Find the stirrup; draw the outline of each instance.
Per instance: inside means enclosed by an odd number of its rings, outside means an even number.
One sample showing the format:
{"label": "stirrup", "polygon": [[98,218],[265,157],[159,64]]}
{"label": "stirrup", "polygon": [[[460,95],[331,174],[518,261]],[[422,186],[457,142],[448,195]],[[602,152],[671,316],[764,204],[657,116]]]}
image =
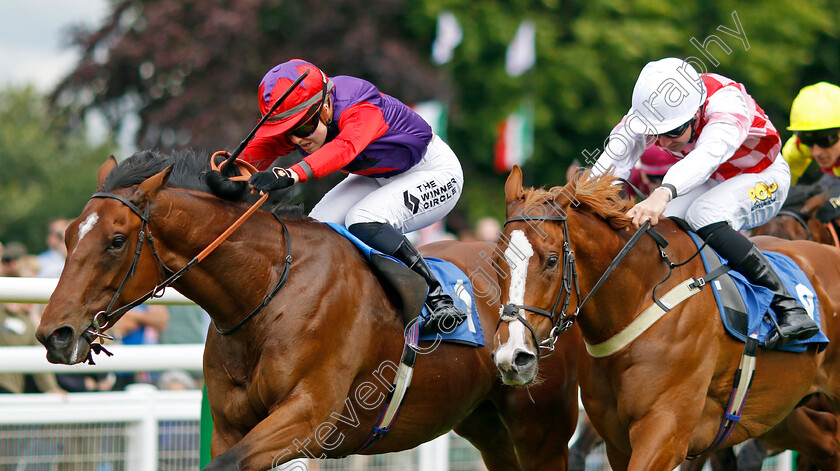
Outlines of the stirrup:
{"label": "stirrup", "polygon": [[[467,314],[462,310],[455,306],[450,297],[448,303],[444,300],[439,300],[435,303],[438,304],[438,309],[433,309],[427,299],[426,306],[430,313],[428,318],[424,318],[423,324],[421,328],[421,334],[427,334],[435,332],[450,333],[463,323],[467,318]],[[446,324],[447,331],[441,331],[441,324]],[[452,323],[451,328],[448,324]]]}

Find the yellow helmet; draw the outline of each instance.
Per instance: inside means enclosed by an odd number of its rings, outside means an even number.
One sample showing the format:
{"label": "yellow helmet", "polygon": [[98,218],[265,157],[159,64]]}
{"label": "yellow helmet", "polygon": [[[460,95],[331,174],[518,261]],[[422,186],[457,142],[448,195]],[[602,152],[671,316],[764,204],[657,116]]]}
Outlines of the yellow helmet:
{"label": "yellow helmet", "polygon": [[826,82],[820,82],[816,84],[804,87],[793,100],[790,115],[790,125],[787,129],[793,131],[809,131],[836,128],[840,128],[840,87]]}

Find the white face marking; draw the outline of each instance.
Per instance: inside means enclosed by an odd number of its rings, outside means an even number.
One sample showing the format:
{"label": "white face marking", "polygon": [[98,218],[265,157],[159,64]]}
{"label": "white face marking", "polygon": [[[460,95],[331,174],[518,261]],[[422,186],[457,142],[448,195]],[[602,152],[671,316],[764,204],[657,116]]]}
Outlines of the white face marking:
{"label": "white face marking", "polygon": [[79,231],[78,235],[80,240],[91,230],[96,223],[98,221],[99,217],[97,213],[91,213],[79,227]]}
{"label": "white face marking", "polygon": [[516,304],[523,304],[527,274],[527,270],[530,259],[534,254],[533,248],[522,230],[516,230],[511,233],[509,245],[505,251],[505,257],[508,264],[511,268],[511,281],[509,295],[509,302]]}
{"label": "white face marking", "polygon": [[[515,230],[510,235],[509,245],[505,251],[505,257],[510,269],[510,287],[508,295],[509,303],[520,305],[524,304],[524,299],[528,266],[531,258],[534,254],[533,248],[522,230]],[[508,323],[509,335],[508,341],[498,347],[496,354],[497,362],[504,361],[511,363],[517,351],[528,350],[525,343],[526,339],[526,327],[518,320],[514,320]]]}
{"label": "white face marking", "polygon": [[80,224],[78,233],[78,237],[77,246],[88,232],[92,229],[97,222],[99,218],[98,213],[92,213]]}

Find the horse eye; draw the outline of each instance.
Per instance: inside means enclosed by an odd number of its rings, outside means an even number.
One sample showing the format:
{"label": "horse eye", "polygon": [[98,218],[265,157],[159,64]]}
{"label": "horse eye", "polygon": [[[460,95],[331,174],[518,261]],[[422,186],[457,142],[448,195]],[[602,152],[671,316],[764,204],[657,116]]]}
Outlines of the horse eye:
{"label": "horse eye", "polygon": [[555,254],[550,254],[546,262],[546,269],[553,269],[557,267],[559,261],[559,257]]}
{"label": "horse eye", "polygon": [[117,235],[112,239],[110,244],[109,246],[109,250],[116,250],[120,249],[125,245],[126,241],[126,237],[122,235]]}

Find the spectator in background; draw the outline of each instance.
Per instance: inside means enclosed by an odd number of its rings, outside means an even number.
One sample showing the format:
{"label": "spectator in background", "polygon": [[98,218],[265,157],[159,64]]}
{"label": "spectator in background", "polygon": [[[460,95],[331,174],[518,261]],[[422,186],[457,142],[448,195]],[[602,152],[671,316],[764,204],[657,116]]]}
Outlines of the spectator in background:
{"label": "spectator in background", "polygon": [[67,219],[54,219],[49,224],[46,239],[47,250],[37,255],[41,268],[37,275],[38,277],[53,278],[59,277],[62,271],[65,261],[67,253],[64,236],[68,223]]}
{"label": "spectator in background", "polygon": [[[158,344],[159,333],[167,329],[169,322],[169,312],[166,306],[160,305],[142,305],[130,310],[112,327],[111,331],[120,343],[127,345],[139,345]],[[151,377],[148,373],[142,372],[135,373],[129,372],[122,372],[116,374],[116,383],[113,390],[124,390],[126,385],[137,382],[153,383]]]}
{"label": "spectator in background", "polygon": [[474,241],[476,240],[473,228],[463,210],[456,208],[447,215],[445,219],[445,225],[446,231],[454,235],[457,240],[464,241]]}
{"label": "spectator in background", "polygon": [[[663,149],[656,146],[651,146],[643,152],[638,164],[632,169],[628,181],[629,183],[637,188],[646,196],[650,195],[653,190],[662,185],[663,178],[666,173],[678,160],[670,153]],[[631,188],[627,188],[625,192],[629,195],[637,195]]]}
{"label": "spectator in background", "polygon": [[169,314],[169,322],[167,327],[164,331],[160,332],[159,343],[164,344],[202,344],[205,342],[207,333],[210,323],[210,317],[202,308],[196,305],[173,305],[168,307]]}
{"label": "spectator in background", "polygon": [[[0,346],[37,346],[39,342],[34,338],[35,326],[33,319],[37,317],[36,306],[28,303],[2,303],[0,307]],[[10,242],[0,253],[0,259],[2,263],[0,267],[0,276],[33,276],[37,267],[23,263],[28,254],[24,245],[17,242]],[[21,393],[25,392],[26,379],[23,373],[1,373],[0,378],[0,393]],[[58,384],[54,375],[50,373],[40,373],[32,376],[38,391],[49,393],[64,393]]]}
{"label": "spectator in background", "polygon": [[483,217],[476,222],[475,235],[477,240],[481,241],[485,241],[493,243],[497,242],[499,233],[501,232],[501,225],[498,220],[492,217]]}
{"label": "spectator in background", "polygon": [[21,276],[21,259],[28,255],[28,251],[25,245],[19,242],[14,241],[6,244],[5,249],[0,260],[0,273],[2,276],[17,277]]}
{"label": "spectator in background", "polygon": [[198,388],[195,381],[190,374],[182,370],[168,370],[161,375],[158,381],[158,388],[161,390],[189,390]]}

